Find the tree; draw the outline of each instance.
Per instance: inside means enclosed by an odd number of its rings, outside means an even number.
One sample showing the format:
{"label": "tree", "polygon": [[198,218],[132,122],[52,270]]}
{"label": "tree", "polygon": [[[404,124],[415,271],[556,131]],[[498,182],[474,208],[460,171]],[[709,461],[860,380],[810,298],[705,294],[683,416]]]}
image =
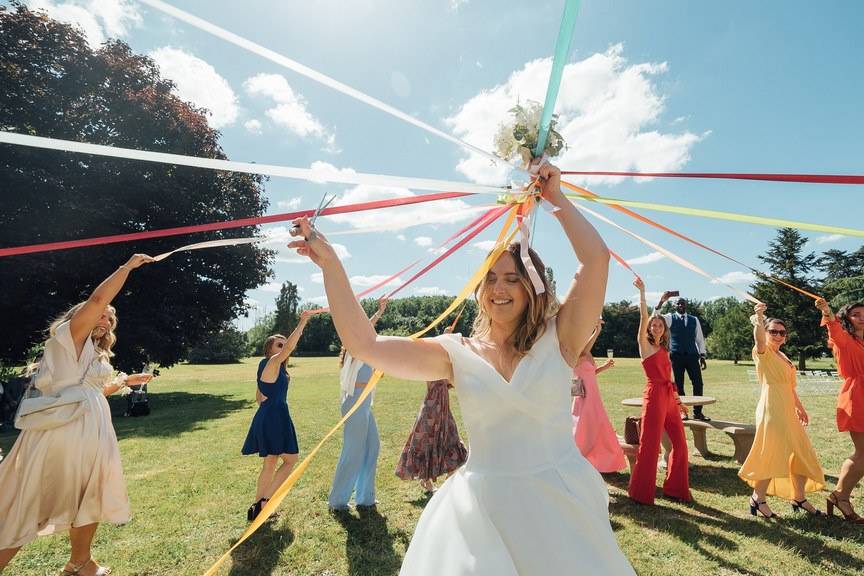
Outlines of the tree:
{"label": "tree", "polygon": [[197,345],[189,349],[187,356],[188,361],[193,364],[218,364],[235,363],[249,355],[250,349],[244,334],[232,326],[226,325],[221,329],[214,333]]}
{"label": "tree", "polygon": [[279,295],[276,299],[276,310],[273,322],[272,331],[286,335],[286,336],[292,332],[298,323],[299,313],[300,299],[297,286],[289,281],[287,281],[282,284]]}
{"label": "tree", "polygon": [[[123,42],[108,42],[94,52],[77,29],[16,4],[0,10],[0,129],[10,131],[106,145],[220,159],[226,158],[218,143],[219,133],[207,126],[205,114],[172,95],[173,84],[161,78],[153,60],[133,53]],[[14,246],[172,227],[263,215],[267,206],[259,176],[81,155],[2,144],[0,158],[0,246]],[[178,361],[189,347],[205,339],[245,310],[244,293],[267,280],[271,252],[251,245],[180,253],[160,263],[136,270],[115,302],[119,319],[116,365],[128,371],[139,368],[146,359],[168,366]],[[0,308],[8,329],[0,331],[0,361],[20,363],[52,318],[82,299],[133,252],[157,254],[184,244],[227,237],[255,235],[255,226],[240,229],[5,258],[0,269],[3,297]]]}
{"label": "tree", "polygon": [[256,356],[263,356],[263,346],[266,338],[276,332],[273,328],[275,313],[271,312],[264,315],[257,319],[255,323],[245,334],[245,336],[250,353]]}
{"label": "tree", "polygon": [[639,357],[637,338],[639,323],[639,310],[630,302],[625,300],[615,303],[608,303],[604,305],[603,311],[604,327],[592,349],[592,354],[596,356],[605,356],[608,349],[612,349],[617,357]]}
{"label": "tree", "polygon": [[[767,316],[783,319],[787,324],[788,333],[786,348],[787,355],[798,358],[798,370],[806,370],[806,359],[815,355],[823,350],[823,330],[820,326],[820,313],[815,307],[811,298],[768,279],[759,279],[752,288],[754,296],[768,305]],[[812,253],[803,253],[807,240],[796,230],[791,228],[778,229],[777,237],[769,243],[769,250],[758,258],[768,265],[772,275],[790,284],[811,292],[815,291],[810,274],[816,263],[816,256]]]}
{"label": "tree", "polygon": [[750,305],[738,301],[730,297],[731,302],[720,316],[713,318],[714,328],[712,334],[706,339],[706,345],[713,357],[728,360],[733,360],[736,365],[740,359],[749,357],[753,347],[752,326],[749,319],[752,312]]}
{"label": "tree", "polygon": [[854,277],[864,275],[864,245],[856,251],[851,254],[843,250],[833,249],[829,249],[816,259],[815,264],[822,272],[825,282],[833,279]]}

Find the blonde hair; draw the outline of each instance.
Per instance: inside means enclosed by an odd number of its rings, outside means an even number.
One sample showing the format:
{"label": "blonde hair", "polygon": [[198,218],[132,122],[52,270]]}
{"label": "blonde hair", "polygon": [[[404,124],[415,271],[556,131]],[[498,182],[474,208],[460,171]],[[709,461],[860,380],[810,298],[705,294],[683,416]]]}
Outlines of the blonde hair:
{"label": "blonde hair", "polygon": [[[105,334],[98,338],[94,338],[91,331],[91,337],[98,356],[106,361],[114,356],[112,349],[117,339],[115,333],[117,322],[116,310],[111,304],[106,307],[110,314],[109,327]],[[83,308],[86,302],[80,302],[70,308],[65,312],[56,318],[49,326],[48,332],[50,337],[55,337],[57,328],[62,324],[71,320],[74,315]]]}
{"label": "blonde hair", "polygon": [[[514,260],[521,284],[528,296],[528,305],[512,338],[514,347],[519,357],[524,356],[544,333],[547,321],[557,313],[559,305],[556,295],[552,293],[545,273],[546,269],[541,259],[533,249],[529,248],[528,252],[531,260],[540,277],[545,290],[542,294],[535,294],[534,288],[520,255],[521,243],[515,242],[509,245],[499,258],[509,254]],[[472,327],[472,337],[483,337],[488,335],[491,329],[491,319],[486,309],[486,300],[484,296],[486,288],[485,278],[475,289],[474,294],[478,304],[478,311]]]}
{"label": "blonde hair", "polygon": [[[649,318],[647,326],[647,340],[652,345],[661,347],[667,350],[669,349],[669,328],[664,317],[655,311]],[[656,320],[658,320],[662,323],[664,330],[659,340],[659,344],[655,339],[650,329],[651,323]]]}

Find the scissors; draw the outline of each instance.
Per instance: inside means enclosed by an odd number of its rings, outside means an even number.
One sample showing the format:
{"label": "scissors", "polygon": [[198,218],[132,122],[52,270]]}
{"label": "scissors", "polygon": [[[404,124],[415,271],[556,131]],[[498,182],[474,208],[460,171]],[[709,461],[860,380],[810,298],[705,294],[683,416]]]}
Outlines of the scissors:
{"label": "scissors", "polygon": [[[315,238],[315,223],[321,212],[331,204],[337,196],[335,193],[328,201],[327,199],[327,195],[326,191],[310,219],[310,225],[312,229],[310,235],[306,240],[311,240]],[[292,229],[295,230],[299,230],[299,226],[295,225]]]}

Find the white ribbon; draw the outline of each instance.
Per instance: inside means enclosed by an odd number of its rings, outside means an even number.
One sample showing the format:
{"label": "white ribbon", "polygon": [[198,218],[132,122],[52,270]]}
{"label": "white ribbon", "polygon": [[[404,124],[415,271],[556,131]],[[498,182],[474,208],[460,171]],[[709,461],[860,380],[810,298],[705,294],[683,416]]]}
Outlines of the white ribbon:
{"label": "white ribbon", "polygon": [[165,253],[160,254],[154,257],[155,262],[161,261],[178,252],[202,249],[216,247],[240,245],[261,242],[269,241],[273,239],[272,237],[245,237],[247,238],[228,239],[208,241],[186,245]]}
{"label": "white ribbon", "polygon": [[714,283],[723,285],[738,295],[742,298],[755,304],[762,303],[760,301],[748,293],[726,283],[706,272],[697,266],[682,258],[674,253],[651,241],[646,239],[601,215],[583,205],[581,205],[576,208],[585,212],[625,233],[659,252],[680,265],[708,279]]}
{"label": "white ribbon", "polygon": [[528,215],[523,217],[519,225],[520,237],[520,258],[527,272],[533,286],[536,296],[545,292],[545,287],[529,253],[530,241],[529,222],[536,207],[534,207]]}
{"label": "white ribbon", "polygon": [[224,29],[216,25],[159,0],[138,0],[144,4],[187,23],[201,30],[264,58],[355,99],[460,146],[490,159],[497,164],[510,164],[497,156],[456,137],[446,133],[388,104],[274,51]]}
{"label": "white ribbon", "polygon": [[318,182],[357,184],[447,192],[492,193],[499,194],[507,188],[499,186],[493,186],[451,181],[361,173],[357,173],[335,169],[312,169],[195,157],[168,153],[145,151],[42,137],[12,132],[0,131],[0,143],[14,144],[38,148],[168,164],[227,171],[283,177]]}

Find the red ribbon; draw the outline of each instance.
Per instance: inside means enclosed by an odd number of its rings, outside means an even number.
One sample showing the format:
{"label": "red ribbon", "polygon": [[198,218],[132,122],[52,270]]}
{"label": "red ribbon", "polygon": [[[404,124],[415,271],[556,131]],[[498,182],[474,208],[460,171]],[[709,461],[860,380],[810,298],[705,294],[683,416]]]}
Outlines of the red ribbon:
{"label": "red ribbon", "polygon": [[[0,249],[0,257],[10,256],[124,242],[210,231],[244,227],[291,220],[313,214],[316,210],[303,210],[294,212],[179,227],[82,239],[4,248]],[[409,197],[375,201],[331,207],[321,211],[321,215],[328,215],[348,213],[408,205],[439,200],[468,196],[473,194],[461,192],[445,192]]]}
{"label": "red ribbon", "polygon": [[712,173],[636,172],[597,171],[562,171],[561,175],[598,176],[645,177],[675,178],[726,179],[787,182],[864,185],[864,175],[838,175],[804,174],[749,173]]}

